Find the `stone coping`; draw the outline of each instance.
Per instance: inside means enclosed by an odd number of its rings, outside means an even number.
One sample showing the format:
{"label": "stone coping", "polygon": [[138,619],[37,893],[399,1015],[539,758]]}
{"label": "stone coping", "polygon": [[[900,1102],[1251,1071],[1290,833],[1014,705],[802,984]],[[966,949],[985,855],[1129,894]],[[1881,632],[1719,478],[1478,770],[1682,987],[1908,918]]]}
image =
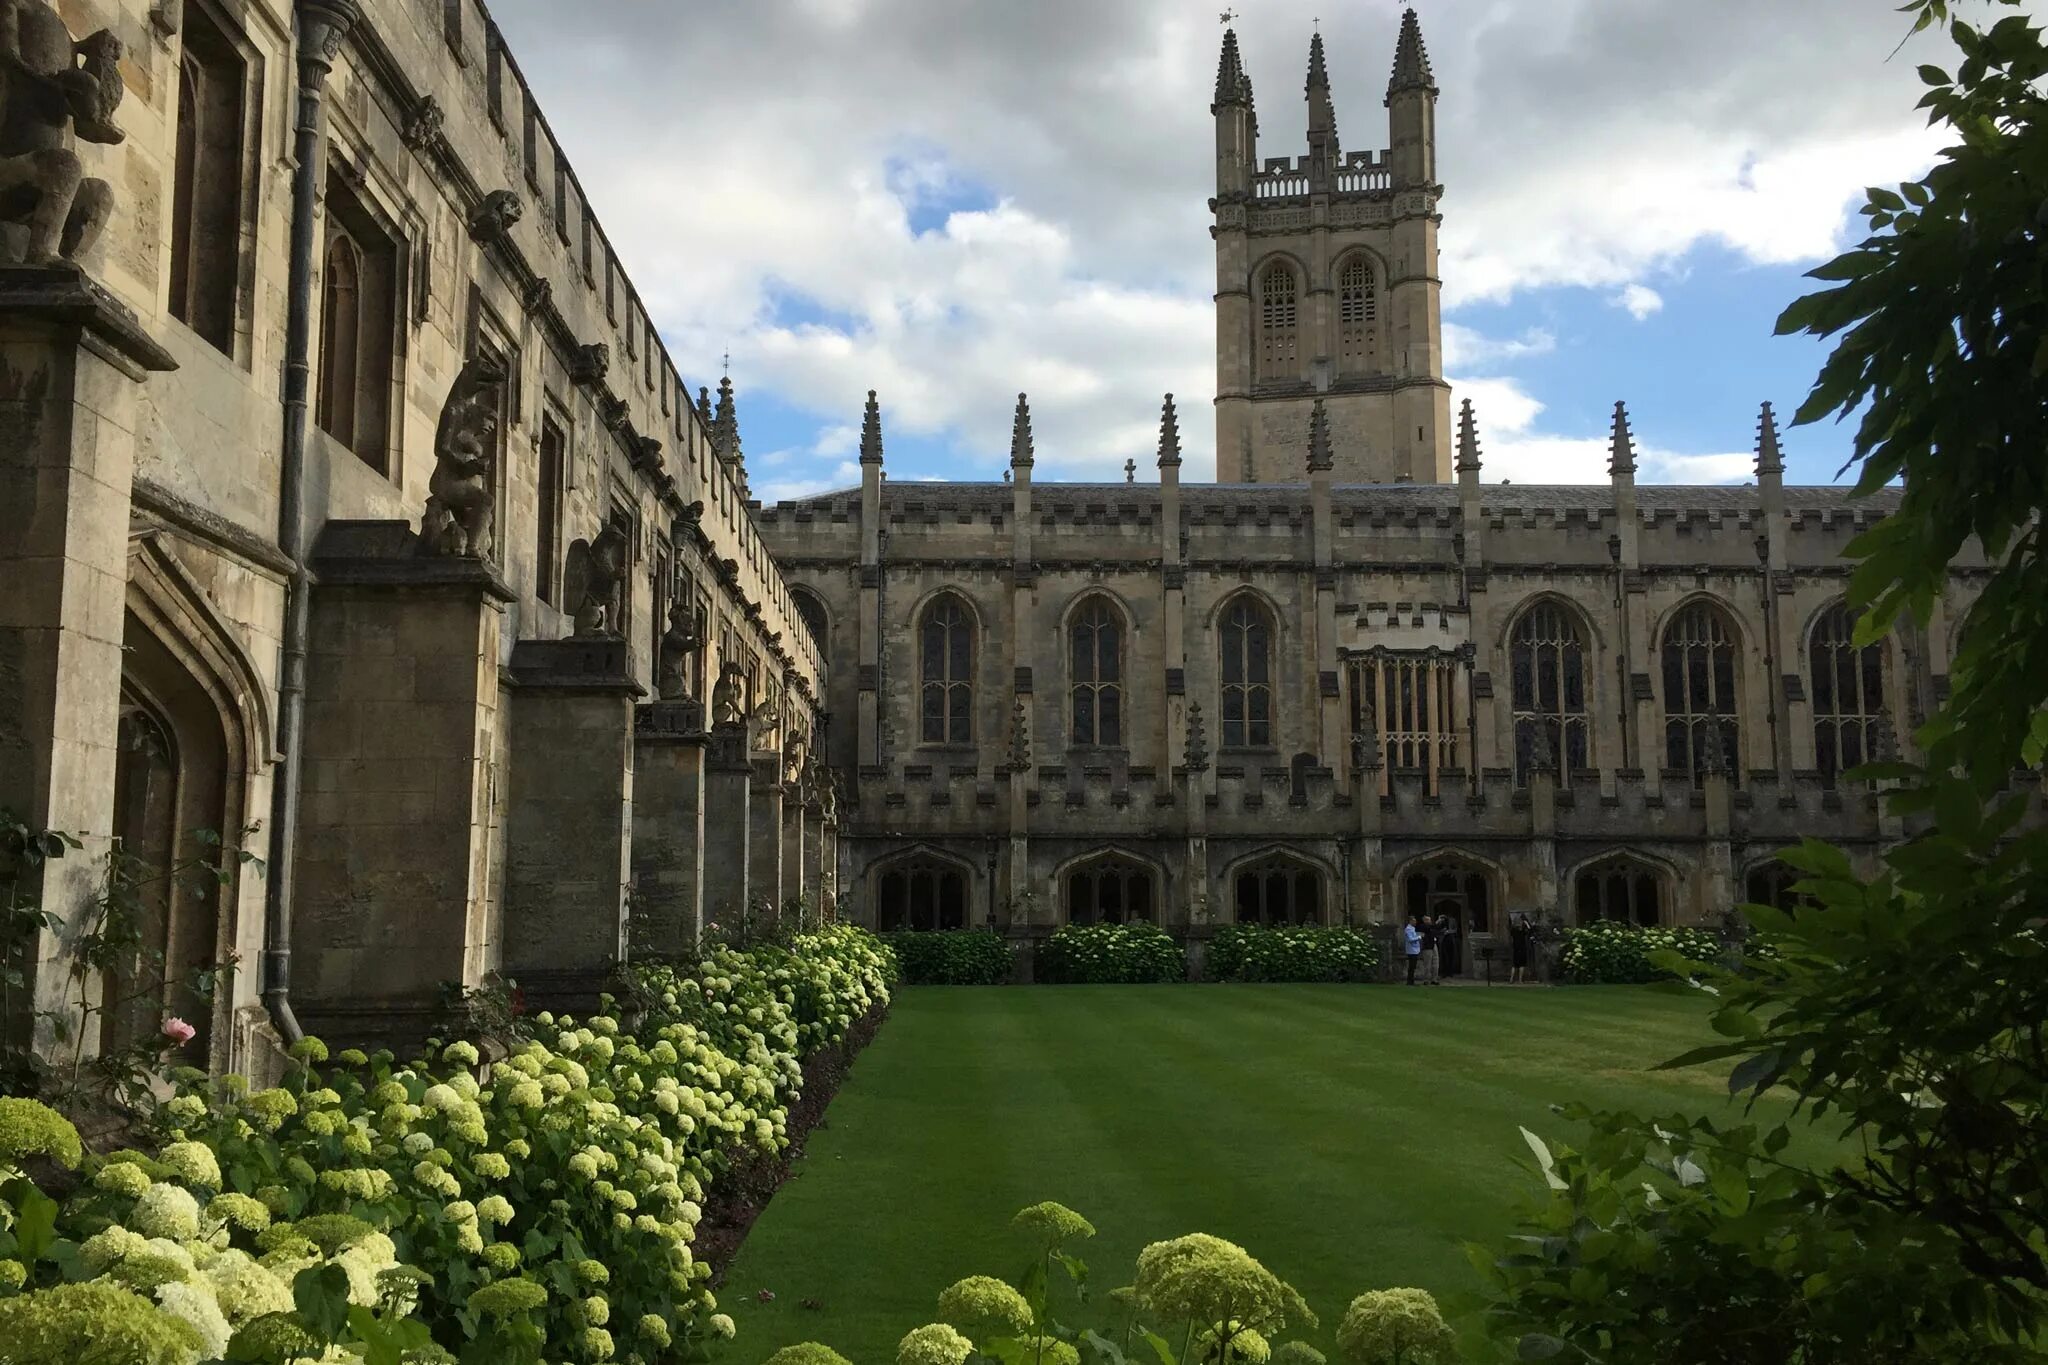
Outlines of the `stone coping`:
{"label": "stone coping", "polygon": [[118,359],[133,368],[137,379],[147,372],[166,372],[178,369],[177,361],[144,329],[133,312],[77,266],[62,262],[45,265],[0,264],[0,318],[50,321],[75,326],[111,350]]}

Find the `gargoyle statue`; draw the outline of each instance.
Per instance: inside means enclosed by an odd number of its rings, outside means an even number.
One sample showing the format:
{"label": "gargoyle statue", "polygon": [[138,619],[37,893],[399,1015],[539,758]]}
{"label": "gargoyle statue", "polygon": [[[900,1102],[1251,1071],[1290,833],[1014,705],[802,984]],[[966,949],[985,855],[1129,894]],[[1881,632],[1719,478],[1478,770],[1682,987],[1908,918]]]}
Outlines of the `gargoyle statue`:
{"label": "gargoyle statue", "polygon": [[499,425],[499,410],[507,374],[502,362],[484,354],[469,358],[451,386],[437,425],[435,440],[436,463],[429,482],[430,493],[422,523],[422,543],[429,554],[481,558],[491,554],[494,516],[493,476]]}
{"label": "gargoyle statue", "polygon": [[706,643],[703,630],[694,607],[689,603],[678,601],[669,608],[667,628],[659,641],[656,680],[657,694],[661,700],[691,700],[691,662]]}
{"label": "gargoyle statue", "polygon": [[116,35],[104,28],[75,43],[65,22],[46,0],[0,0],[0,261],[45,264],[61,260],[77,262],[90,252],[112,212],[115,194],[106,180],[86,176],[73,138],[113,146],[125,138],[112,119],[126,92],[118,64],[124,47]]}
{"label": "gargoyle statue", "polygon": [[625,581],[628,546],[627,536],[617,525],[607,524],[592,541],[579,538],[569,546],[565,566],[565,601],[574,618],[573,634],[580,637],[621,634],[623,619],[621,596]]}

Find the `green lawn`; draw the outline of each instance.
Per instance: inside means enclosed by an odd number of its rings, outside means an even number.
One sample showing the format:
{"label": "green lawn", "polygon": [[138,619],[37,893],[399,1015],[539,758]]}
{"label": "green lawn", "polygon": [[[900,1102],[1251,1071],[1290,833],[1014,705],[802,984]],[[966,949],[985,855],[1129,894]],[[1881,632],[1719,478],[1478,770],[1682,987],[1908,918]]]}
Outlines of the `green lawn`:
{"label": "green lawn", "polygon": [[1302,1291],[1330,1328],[1352,1295],[1366,1288],[1417,1284],[1441,1295],[1478,1288],[1459,1242],[1498,1239],[1530,1185],[1518,1125],[1570,1138],[1547,1105],[1571,1099],[1648,1111],[1730,1112],[1719,1073],[1651,1074],[1644,1069],[1709,1037],[1701,999],[1647,988],[1509,989],[1327,986],[908,988],[808,1143],[808,1155],[753,1228],[720,1293],[742,1334],[729,1358],[754,1362],[793,1340],[822,1339],[860,1365],[889,1365],[901,1333],[932,1318],[937,1291],[970,1272],[1014,1277],[1027,1259],[1006,1222],[1021,1205],[1054,1198],[1089,1216],[1100,1235],[1079,1248],[1100,1291],[1128,1282],[1136,1251],[1151,1240],[1202,1230],[1239,1242]]}

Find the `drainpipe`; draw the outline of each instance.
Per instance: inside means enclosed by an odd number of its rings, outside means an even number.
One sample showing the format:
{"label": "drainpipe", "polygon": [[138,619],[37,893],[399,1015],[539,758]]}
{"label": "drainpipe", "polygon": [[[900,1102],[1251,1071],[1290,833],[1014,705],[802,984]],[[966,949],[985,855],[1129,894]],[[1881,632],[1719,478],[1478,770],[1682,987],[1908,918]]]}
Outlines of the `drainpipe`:
{"label": "drainpipe", "polygon": [[286,591],[276,747],[281,757],[273,777],[261,995],[273,1022],[288,1041],[297,1042],[304,1034],[290,1006],[290,940],[304,721],[305,668],[308,649],[310,592],[302,511],[316,215],[324,86],[337,49],[360,15],[356,0],[298,0],[297,93],[281,453],[277,543],[293,567]]}

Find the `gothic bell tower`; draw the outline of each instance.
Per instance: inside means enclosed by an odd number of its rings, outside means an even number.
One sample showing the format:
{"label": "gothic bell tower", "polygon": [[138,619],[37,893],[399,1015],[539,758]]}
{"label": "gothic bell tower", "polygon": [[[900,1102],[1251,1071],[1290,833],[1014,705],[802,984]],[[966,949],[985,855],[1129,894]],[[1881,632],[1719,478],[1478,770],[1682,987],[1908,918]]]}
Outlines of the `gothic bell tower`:
{"label": "gothic bell tower", "polygon": [[1448,482],[1452,476],[1449,392],[1442,370],[1434,116],[1437,93],[1415,11],[1404,12],[1386,95],[1390,145],[1381,151],[1341,151],[1322,37],[1311,37],[1306,86],[1308,151],[1298,158],[1257,159],[1257,113],[1234,29],[1224,34],[1214,104],[1218,186],[1211,204],[1217,265],[1217,479],[1228,484],[1305,482],[1310,416],[1318,396],[1325,400],[1337,482]]}

